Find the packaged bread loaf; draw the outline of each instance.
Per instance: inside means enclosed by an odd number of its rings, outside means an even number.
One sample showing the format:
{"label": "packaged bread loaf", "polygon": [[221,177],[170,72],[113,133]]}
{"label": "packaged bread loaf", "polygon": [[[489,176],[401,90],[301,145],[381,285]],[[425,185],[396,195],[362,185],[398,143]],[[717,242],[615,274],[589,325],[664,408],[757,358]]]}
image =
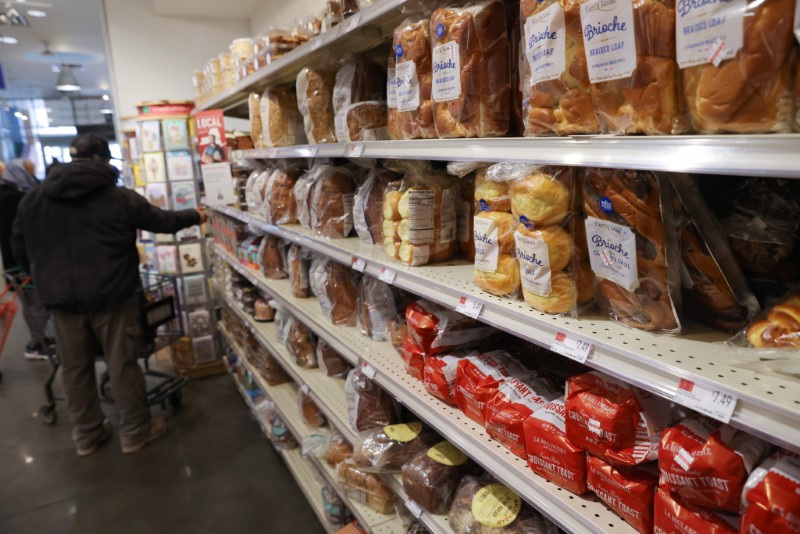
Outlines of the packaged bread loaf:
{"label": "packaged bread loaf", "polygon": [[408,496],[424,510],[433,514],[443,514],[448,512],[458,486],[464,476],[476,474],[479,469],[467,456],[448,441],[440,442],[420,452],[402,467],[402,478],[403,488]]}
{"label": "packaged bread loaf", "polygon": [[266,277],[272,279],[281,279],[287,277],[286,264],[286,256],[288,244],[274,235],[269,234],[264,236],[261,242],[258,254],[261,270]]}
{"label": "packaged bread loaf", "polygon": [[295,319],[289,320],[286,342],[287,349],[294,358],[298,366],[306,368],[317,368],[317,362],[315,348],[315,338],[312,332],[302,323]]}
{"label": "packaged bread loaf", "polygon": [[[456,406],[454,395],[456,382],[456,373],[459,361],[468,354],[445,353],[441,354],[430,355],[424,358],[423,367],[423,381],[426,391],[451,406]],[[473,357],[478,353],[470,353]]]}
{"label": "packaged bread loaf", "polygon": [[361,470],[349,460],[338,464],[336,468],[337,479],[345,488],[349,497],[357,502],[364,504],[376,512],[383,514],[393,513],[396,499],[395,495],[390,488],[383,483],[379,475],[375,473],[367,473]]}
{"label": "packaged bread loaf", "polygon": [[310,396],[301,389],[298,394],[299,410],[304,421],[309,427],[316,428],[324,426],[326,422],[325,418],[319,408]]}
{"label": "packaged bread loaf", "polygon": [[310,169],[298,178],[293,189],[296,205],[296,211],[298,223],[305,229],[312,230],[311,213],[312,190],[318,179],[331,168],[330,162],[326,159],[316,159]]}
{"label": "packaged bread loaf", "polygon": [[350,364],[335,350],[323,339],[317,339],[316,351],[318,366],[325,376],[336,378],[345,378],[352,368]]}
{"label": "packaged bread loaf", "polygon": [[398,312],[394,295],[390,286],[384,282],[371,276],[362,276],[358,288],[358,325],[362,334],[367,336],[376,341],[386,341],[389,337],[391,325],[398,321]]}
{"label": "packaged bread loaf", "polygon": [[581,24],[581,4],[579,0],[521,0],[521,16],[524,28],[522,72],[523,116],[526,136],[554,134],[559,135],[591,134],[599,132],[600,128],[591,98],[591,88],[584,46],[583,28]]}
{"label": "packaged bread loaf", "polygon": [[613,319],[633,328],[663,333],[676,333],[680,331],[679,312],[681,308],[680,275],[680,255],[672,212],[671,187],[656,174],[646,171],[590,168],[586,170],[584,181],[584,207],[586,214],[586,236],[592,270],[597,278],[597,301],[601,309]]}
{"label": "packaged bread loaf", "polygon": [[258,322],[269,322],[274,320],[275,310],[269,303],[266,298],[260,297],[254,303],[254,311],[253,318]]}
{"label": "packaged bread loaf", "polygon": [[508,130],[510,118],[510,80],[508,54],[508,37],[505,4],[500,0],[482,0],[463,7],[440,7],[433,12],[430,22],[430,30],[432,45],[433,76],[431,93],[434,104],[434,118],[437,134],[441,138],[464,137],[489,137],[504,136]]}
{"label": "packaged bread loaf", "polygon": [[[693,128],[700,133],[711,134],[727,132],[745,134],[792,131],[792,49],[794,45],[792,31],[795,2],[791,0],[776,0],[765,2],[754,0],[743,0],[735,2],[717,2],[698,6],[680,4],[677,13],[677,59],[682,69],[684,95]],[[710,21],[722,21],[716,25]],[[700,27],[701,31],[690,31]]]}
{"label": "packaged bread loaf", "polygon": [[353,142],[389,140],[387,125],[388,115],[385,101],[370,100],[355,103],[345,106],[336,116],[336,134],[339,142]]}
{"label": "packaged bread loaf", "polygon": [[270,430],[270,439],[276,449],[283,450],[292,450],[298,448],[299,444],[293,434],[289,430],[285,422],[281,418],[276,416],[273,420]]}
{"label": "packaged bread loaf", "polygon": [[326,521],[332,526],[336,528],[343,527],[352,521],[353,517],[349,509],[337,492],[330,484],[326,482],[321,491],[323,507]]}
{"label": "packaged bread loaf", "polygon": [[421,348],[415,343],[413,338],[407,335],[404,339],[401,354],[406,372],[417,380],[423,380],[425,355]]}
{"label": "packaged bread loaf", "polygon": [[360,433],[358,442],[354,448],[353,459],[356,465],[362,470],[368,472],[394,473],[400,471],[402,466],[420,452],[425,450],[439,439],[435,433],[428,429],[420,422],[412,422],[378,427]]}
{"label": "packaged bread loaf", "polygon": [[353,215],[354,226],[361,241],[368,244],[382,244],[384,219],[383,214],[383,198],[389,184],[393,181],[398,180],[400,176],[390,171],[377,167],[372,167],[363,183],[358,188],[354,196]]}
{"label": "packaged bread loaf", "polygon": [[748,479],[742,497],[742,514],[740,531],[745,533],[758,532],[769,533],[786,532],[797,533],[797,511],[800,507],[800,455],[786,450],[780,450],[772,455],[754,470]]}
{"label": "packaged bread loaf", "polygon": [[353,228],[353,206],[355,190],[355,184],[351,173],[344,167],[327,166],[320,171],[312,186],[309,199],[311,226],[316,236],[335,239],[348,237]]}
{"label": "packaged bread loaf", "polygon": [[267,223],[276,225],[283,224],[297,224],[297,205],[294,193],[294,187],[302,172],[300,168],[282,161],[274,170],[267,180],[266,185],[262,212]]}
{"label": "packaged bread loaf", "polygon": [[348,459],[352,456],[353,451],[352,446],[342,435],[337,433],[332,435],[328,443],[327,449],[325,451],[325,462],[332,468],[336,467],[339,463]]}
{"label": "packaged bread loaf", "polygon": [[314,144],[336,142],[335,129],[335,114],[333,110],[332,98],[333,88],[335,81],[335,71],[322,68],[311,68],[305,67],[298,75],[296,83],[297,102],[299,110],[303,117],[305,133],[309,143]]}
{"label": "packaged bread loaf", "polygon": [[678,68],[675,55],[675,0],[580,0],[580,16],[584,39],[584,50],[591,86],[592,100],[602,131],[623,134],[681,134],[685,127],[685,119],[680,104],[678,92]]}
{"label": "packaged bread loaf", "polygon": [[395,64],[397,111],[394,117],[397,121],[388,127],[394,139],[430,139],[436,137],[431,91],[433,74],[430,39],[430,19],[419,16],[407,19],[394,30],[392,47],[395,53]]}
{"label": "packaged bread loaf", "polygon": [[267,177],[271,174],[271,169],[268,171],[262,167],[259,167],[250,174],[245,185],[245,199],[247,207],[247,211],[256,212],[261,209],[263,202],[263,185]]}
{"label": "packaged bread loaf", "polygon": [[352,270],[347,266],[326,258],[319,260],[312,260],[312,265],[310,270],[311,286],[319,299],[322,311],[331,321],[336,326],[357,326],[357,289]]}
{"label": "packaged bread loaf", "polygon": [[405,316],[408,327],[408,333],[427,356],[448,351],[483,339],[495,332],[492,328],[455,311],[421,299],[409,304],[406,308]]}
{"label": "packaged bread loaf", "polygon": [[457,218],[457,242],[459,254],[462,257],[469,260],[474,260],[475,254],[474,229],[473,220],[476,213],[476,209],[473,201],[475,188],[476,175],[477,170],[459,179],[459,198],[456,212]]}
{"label": "packaged bread loaf", "polygon": [[653,532],[653,503],[658,483],[658,475],[655,468],[649,465],[642,467],[615,467],[594,456],[588,456],[587,467],[587,487],[617,514],[642,534],[649,534]]}
{"label": "packaged bread loaf", "polygon": [[745,329],[744,336],[746,343],[756,348],[781,349],[800,349],[800,290],[795,289],[789,292],[778,301],[768,308],[752,323]]}
{"label": "packaged bread loaf", "polygon": [[248,108],[250,124],[250,134],[257,149],[263,147],[263,133],[262,122],[260,113],[261,105],[261,95],[255,92],[249,93],[248,102]]}
{"label": "packaged bread loaf", "polygon": [[385,91],[383,70],[379,64],[366,58],[352,56],[345,59],[335,76],[335,81],[332,93],[332,103],[334,114],[338,116],[344,109],[353,104],[366,101],[377,100],[383,100]]}
{"label": "packaged bread loaf", "polygon": [[[304,130],[303,117],[298,108],[298,99],[294,88],[288,87],[269,87],[264,90],[260,100],[260,116],[262,128],[262,134],[260,138],[261,146],[266,148],[298,145],[306,143],[306,136]],[[251,133],[256,142],[255,134]]]}
{"label": "packaged bread loaf", "polygon": [[309,271],[311,255],[309,251],[294,243],[290,245],[287,253],[288,273],[292,289],[292,296],[296,298],[305,298],[309,297]]}
{"label": "packaged bread loaf", "polygon": [[258,344],[259,349],[249,355],[249,361],[256,369],[269,386],[274,386],[289,382],[290,378],[283,368],[271,354]]}
{"label": "packaged bread loaf", "polygon": [[487,476],[480,477],[466,476],[461,480],[448,515],[449,523],[454,532],[462,533],[513,534],[519,533],[534,534],[557,534],[558,528],[541,515],[510,489]]}
{"label": "packaged bread loaf", "polygon": [[655,495],[653,515],[654,519],[654,531],[667,533],[678,532],[694,532],[708,534],[737,534],[739,530],[739,515],[728,514],[711,509],[690,504],[683,499],[659,487]]}
{"label": "packaged bread loaf", "polygon": [[345,392],[348,410],[348,416],[351,427],[357,431],[365,431],[377,427],[387,426],[397,423],[397,416],[392,399],[388,394],[363,373],[359,367],[349,371],[345,384]]}

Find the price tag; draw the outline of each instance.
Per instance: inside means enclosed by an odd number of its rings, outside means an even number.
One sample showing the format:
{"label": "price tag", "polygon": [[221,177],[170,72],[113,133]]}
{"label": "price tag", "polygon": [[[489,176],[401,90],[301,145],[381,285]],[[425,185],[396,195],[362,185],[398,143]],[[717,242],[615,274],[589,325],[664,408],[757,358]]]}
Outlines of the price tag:
{"label": "price tag", "polygon": [[364,362],[363,360],[361,365],[363,374],[366,375],[369,379],[373,379],[375,376],[377,371],[376,370],[372,365],[365,361]]}
{"label": "price tag", "polygon": [[357,256],[353,256],[352,261],[352,268],[357,271],[363,273],[365,269],[366,265],[366,261],[364,258]]}
{"label": "price tag", "polygon": [[715,67],[718,67],[722,60],[724,53],[726,50],[726,45],[724,39],[718,38],[712,45],[710,49],[710,53],[709,60]]}
{"label": "price tag", "polygon": [[482,303],[474,299],[465,296],[461,296],[455,310],[476,320],[482,310]]}
{"label": "price tag", "polygon": [[304,395],[308,395],[309,391],[309,389],[308,385],[304,383],[304,384],[301,385],[300,390]]}
{"label": "price tag", "polygon": [[389,284],[392,284],[396,276],[396,272],[392,269],[386,267],[382,267],[380,271],[379,278],[380,280]]}
{"label": "price tag", "polygon": [[360,157],[364,150],[364,143],[350,143],[346,145],[346,149],[345,153],[346,157],[352,158],[356,158]]}
{"label": "price tag", "polygon": [[738,400],[737,396],[713,386],[701,384],[687,379],[680,379],[675,395],[674,401],[727,424],[730,420]]}
{"label": "price tag", "polygon": [[414,517],[418,519],[422,514],[422,510],[421,506],[412,499],[407,497],[405,502],[405,506]]}
{"label": "price tag", "polygon": [[550,349],[552,351],[582,363],[584,363],[593,349],[593,345],[589,342],[584,340],[578,339],[562,332],[558,332],[553,343],[551,344]]}

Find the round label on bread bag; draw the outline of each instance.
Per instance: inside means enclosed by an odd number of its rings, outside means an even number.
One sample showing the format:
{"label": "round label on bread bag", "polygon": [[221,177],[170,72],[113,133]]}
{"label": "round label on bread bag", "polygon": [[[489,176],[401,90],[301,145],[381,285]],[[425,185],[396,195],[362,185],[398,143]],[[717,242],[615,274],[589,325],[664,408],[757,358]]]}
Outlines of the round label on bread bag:
{"label": "round label on bread bag", "polygon": [[467,456],[448,441],[444,441],[430,448],[427,452],[427,456],[437,462],[444,465],[454,467],[462,465],[468,460]]}
{"label": "round label on bread bag", "polygon": [[412,422],[414,423],[390,425],[383,427],[384,433],[392,440],[400,442],[409,442],[418,437],[422,430],[422,423],[418,422]]}
{"label": "round label on bread bag", "polygon": [[502,528],[507,526],[515,520],[521,509],[522,503],[520,497],[501,483],[494,483],[483,487],[477,491],[472,500],[472,513],[475,519],[482,525],[489,528]]}

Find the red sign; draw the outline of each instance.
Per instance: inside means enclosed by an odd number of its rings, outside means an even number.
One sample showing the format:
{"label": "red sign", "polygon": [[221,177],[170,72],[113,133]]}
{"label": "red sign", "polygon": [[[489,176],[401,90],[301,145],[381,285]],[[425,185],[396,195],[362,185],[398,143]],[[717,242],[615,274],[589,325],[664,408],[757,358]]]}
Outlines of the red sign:
{"label": "red sign", "polygon": [[223,112],[219,110],[196,112],[195,117],[196,131],[198,139],[199,151],[201,164],[219,163],[227,161],[226,142]]}

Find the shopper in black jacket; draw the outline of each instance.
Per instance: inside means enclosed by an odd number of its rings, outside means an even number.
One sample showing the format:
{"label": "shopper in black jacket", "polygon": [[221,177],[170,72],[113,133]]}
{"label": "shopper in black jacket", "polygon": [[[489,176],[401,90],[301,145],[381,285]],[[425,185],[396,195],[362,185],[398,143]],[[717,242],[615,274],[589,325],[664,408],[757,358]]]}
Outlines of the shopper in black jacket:
{"label": "shopper in black jacket", "polygon": [[147,404],[144,380],[137,361],[142,340],[135,293],[139,283],[136,229],[160,233],[172,233],[205,221],[204,210],[165,211],[151,205],[134,191],[116,186],[117,176],[109,161],[111,156],[108,144],[95,134],[84,134],[73,140],[70,151],[73,161],[53,168],[43,184],[26,196],[20,204],[12,235],[14,251],[20,263],[36,280],[42,302],[53,314],[69,412],[74,422],[73,438],[79,455],[89,455],[110,437],[110,424],[104,418],[98,398],[93,362],[98,341],[106,361],[112,389],[120,417],[120,440],[123,452],[136,452],[164,431],[167,426],[162,418],[152,420]]}

